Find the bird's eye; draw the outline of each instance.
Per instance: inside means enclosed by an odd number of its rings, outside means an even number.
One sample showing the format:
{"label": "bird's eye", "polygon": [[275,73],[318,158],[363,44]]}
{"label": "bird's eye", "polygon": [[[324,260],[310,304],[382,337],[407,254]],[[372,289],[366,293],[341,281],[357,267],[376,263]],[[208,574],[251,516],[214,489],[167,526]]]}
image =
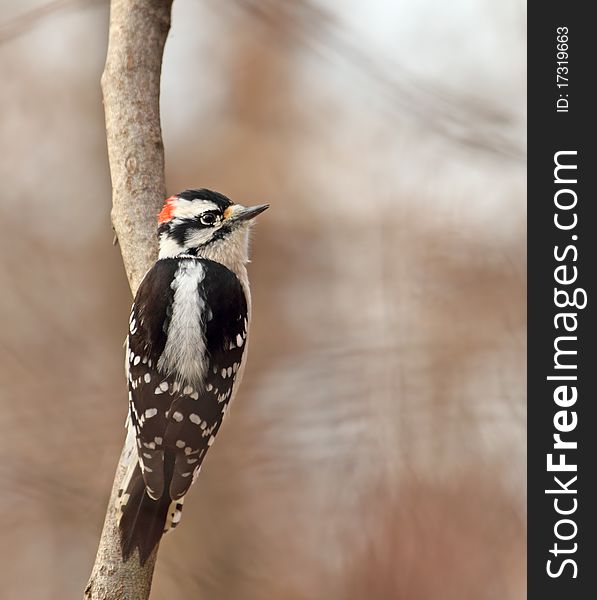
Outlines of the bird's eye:
{"label": "bird's eye", "polygon": [[200,221],[203,225],[210,226],[214,225],[216,221],[216,215],[212,213],[206,213],[200,217]]}

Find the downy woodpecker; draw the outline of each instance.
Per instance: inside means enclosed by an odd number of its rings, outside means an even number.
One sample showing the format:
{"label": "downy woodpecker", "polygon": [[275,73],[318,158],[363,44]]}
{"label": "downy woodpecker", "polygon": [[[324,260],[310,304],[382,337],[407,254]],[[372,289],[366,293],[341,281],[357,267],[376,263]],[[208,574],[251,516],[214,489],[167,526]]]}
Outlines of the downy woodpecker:
{"label": "downy woodpecker", "polygon": [[205,189],[189,190],[167,199],[158,217],[159,257],[140,285],[132,306],[126,350],[129,396],[128,434],[127,439],[128,467],[118,496],[122,553],[125,561],[138,547],[141,564],[145,563],[163,534],[179,522],[185,495],[198,474],[206,454],[213,442],[241,380],[245,363],[251,304],[247,272],[249,231],[252,219],[265,210],[269,205],[247,207],[236,204],[221,194]]}

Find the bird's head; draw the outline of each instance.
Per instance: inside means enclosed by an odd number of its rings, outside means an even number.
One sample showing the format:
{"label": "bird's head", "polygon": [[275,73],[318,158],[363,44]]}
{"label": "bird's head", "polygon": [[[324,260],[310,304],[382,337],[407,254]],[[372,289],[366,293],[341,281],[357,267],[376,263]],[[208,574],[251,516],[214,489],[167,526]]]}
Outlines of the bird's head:
{"label": "bird's head", "polygon": [[210,259],[230,267],[238,262],[243,263],[248,261],[248,233],[253,218],[268,208],[267,204],[246,207],[242,205],[233,203],[230,199],[223,195],[207,189],[191,189],[170,197],[166,201],[158,217],[159,258],[174,257],[185,253]]}

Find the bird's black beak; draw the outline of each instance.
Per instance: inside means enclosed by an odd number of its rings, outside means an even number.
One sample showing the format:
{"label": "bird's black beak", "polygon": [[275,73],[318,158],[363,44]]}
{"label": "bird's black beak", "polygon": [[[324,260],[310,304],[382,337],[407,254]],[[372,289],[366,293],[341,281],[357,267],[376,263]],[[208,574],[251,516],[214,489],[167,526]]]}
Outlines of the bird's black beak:
{"label": "bird's black beak", "polygon": [[266,210],[270,206],[266,204],[246,207],[236,204],[225,210],[225,217],[231,221],[246,221],[254,218]]}

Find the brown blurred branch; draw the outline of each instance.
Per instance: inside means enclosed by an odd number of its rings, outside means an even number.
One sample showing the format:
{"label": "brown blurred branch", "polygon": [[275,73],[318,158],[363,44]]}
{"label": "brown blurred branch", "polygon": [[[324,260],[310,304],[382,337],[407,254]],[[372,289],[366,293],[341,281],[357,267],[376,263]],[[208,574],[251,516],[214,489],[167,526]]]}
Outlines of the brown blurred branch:
{"label": "brown blurred branch", "polygon": [[62,10],[70,8],[81,8],[97,4],[104,4],[107,0],[53,0],[45,4],[37,6],[23,13],[4,23],[0,24],[0,44],[10,41],[29,31],[46,18]]}
{"label": "brown blurred branch", "polygon": [[275,31],[279,31],[278,22],[284,22],[285,41],[292,40],[303,47],[316,52],[325,59],[343,63],[368,82],[367,90],[387,100],[386,105],[392,114],[407,114],[421,126],[443,137],[468,147],[513,160],[524,160],[525,150],[518,138],[512,134],[517,124],[512,122],[512,115],[497,103],[467,88],[445,87],[416,75],[399,63],[386,64],[379,58],[379,53],[373,52],[355,39],[342,33],[343,28],[333,13],[312,0],[296,0],[285,2],[274,0],[236,0],[228,3],[214,2],[221,10],[240,9],[252,18],[265,23]]}
{"label": "brown blurred branch", "polygon": [[[112,0],[111,6],[108,53],[102,80],[108,149],[113,191],[112,222],[118,238],[129,283],[134,294],[144,274],[156,259],[155,217],[165,196],[164,157],[160,123],[159,102],[161,68],[164,45],[169,31],[172,0]],[[125,472],[123,450],[116,473],[96,559],[85,593],[85,598],[91,600],[135,600],[148,598],[157,554],[157,549],[144,566],[140,566],[136,554],[124,564],[121,556],[116,509],[116,495]]]}

